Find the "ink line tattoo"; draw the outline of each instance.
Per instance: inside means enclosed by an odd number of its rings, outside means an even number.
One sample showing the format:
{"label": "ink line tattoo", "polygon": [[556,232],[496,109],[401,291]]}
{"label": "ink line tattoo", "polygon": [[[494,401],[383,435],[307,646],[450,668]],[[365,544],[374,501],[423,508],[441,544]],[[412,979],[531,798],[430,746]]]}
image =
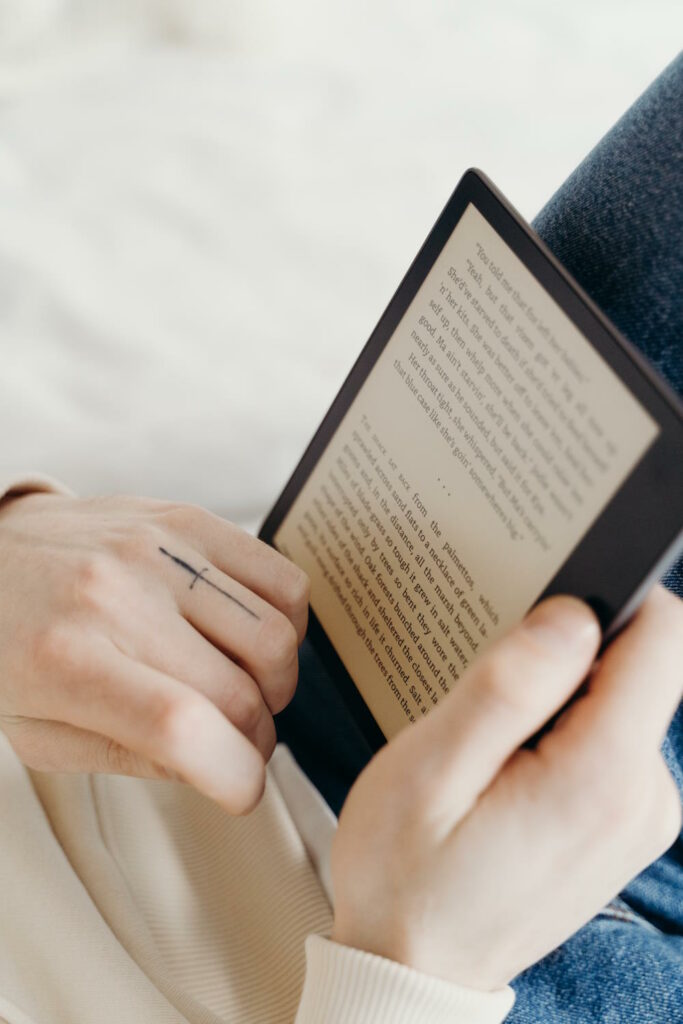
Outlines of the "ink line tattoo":
{"label": "ink line tattoo", "polygon": [[194,576],[195,578],[190,585],[188,589],[193,589],[198,579],[202,578],[204,573],[208,572],[208,567],[206,567]]}
{"label": "ink line tattoo", "polygon": [[159,551],[165,556],[189,573],[194,577],[188,589],[192,589],[198,581],[203,582],[226,597],[241,608],[248,614],[259,621],[260,617],[237,598],[205,577],[204,573],[208,572],[208,566],[199,571],[182,559],[172,554],[163,547],[159,546]]}

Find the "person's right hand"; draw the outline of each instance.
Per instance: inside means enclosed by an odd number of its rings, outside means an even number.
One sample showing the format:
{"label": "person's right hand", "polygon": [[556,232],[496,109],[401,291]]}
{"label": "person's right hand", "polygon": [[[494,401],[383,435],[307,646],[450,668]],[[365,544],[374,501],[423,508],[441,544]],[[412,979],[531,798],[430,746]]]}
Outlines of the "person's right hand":
{"label": "person's right hand", "polygon": [[573,598],[552,598],[469,668],[447,698],[423,720],[405,729],[370,762],[355,784],[343,808],[331,856],[336,919],[332,939],[460,984],[484,990],[497,989],[563,942],[673,842],[681,826],[680,798],[658,750],[683,685],[683,603],[657,587],[627,629],[606,649],[583,694],[531,750],[519,747],[558,710],[586,676],[599,646],[599,624],[587,607]]}
{"label": "person's right hand", "polygon": [[247,812],[258,800],[264,787],[265,765],[276,743],[272,715],[286,706],[295,689],[298,667],[297,648],[306,631],[309,585],[307,575],[278,553],[233,525],[201,509],[134,498],[79,499],[48,494],[29,494],[0,505],[0,726],[23,762],[39,770],[105,772],[184,779],[234,813]]}

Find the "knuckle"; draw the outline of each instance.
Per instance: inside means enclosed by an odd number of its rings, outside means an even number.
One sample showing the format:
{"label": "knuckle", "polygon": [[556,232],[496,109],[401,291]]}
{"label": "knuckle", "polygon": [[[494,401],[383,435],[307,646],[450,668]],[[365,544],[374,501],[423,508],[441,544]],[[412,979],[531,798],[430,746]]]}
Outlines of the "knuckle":
{"label": "knuckle", "polygon": [[134,770],[134,758],[130,751],[114,740],[106,737],[99,746],[97,754],[95,771],[115,774],[130,775]]}
{"label": "knuckle", "polygon": [[589,784],[599,803],[607,810],[612,805],[616,817],[632,816],[635,809],[643,806],[647,800],[649,788],[646,777],[633,757],[629,756],[629,751],[620,740],[616,740],[610,745],[608,738],[603,749],[604,760],[595,765],[590,777],[585,779],[585,785]]}
{"label": "knuckle", "polygon": [[177,752],[182,752],[186,746],[194,741],[195,727],[199,715],[194,698],[190,696],[174,694],[161,699],[153,717],[152,734],[156,742],[165,755],[172,755]]}
{"label": "knuckle", "polygon": [[287,667],[295,660],[298,647],[298,641],[295,628],[286,616],[280,613],[275,613],[264,620],[263,624],[259,633],[259,653],[262,664],[268,669],[281,669]]}
{"label": "knuckle", "polygon": [[638,835],[642,834],[642,826],[651,806],[652,790],[650,776],[635,759],[625,756],[609,761],[587,781],[591,802],[598,815],[603,828],[612,833],[626,835],[634,829]]}
{"label": "knuckle", "polygon": [[188,503],[174,503],[166,506],[158,515],[158,519],[165,525],[174,530],[182,533],[192,529],[201,521],[202,516],[206,514],[203,509],[196,505]]}
{"label": "knuckle", "polygon": [[667,650],[671,652],[672,659],[679,663],[683,650],[683,600],[659,584],[652,590],[638,613],[638,617],[645,620],[650,634],[657,637],[658,642]]}
{"label": "knuckle", "polygon": [[101,552],[91,554],[81,562],[74,575],[73,582],[73,596],[78,606],[90,609],[97,609],[101,608],[114,586],[118,584],[119,578],[115,559],[108,555]]}
{"label": "knuckle", "polygon": [[671,801],[663,815],[662,820],[662,831],[661,836],[662,840],[663,852],[675,843],[680,834],[683,827],[683,809],[682,811],[680,800]]}
{"label": "knuckle", "polygon": [[508,659],[498,652],[492,652],[482,670],[478,683],[477,691],[483,701],[497,711],[518,715],[528,709],[530,702],[529,686],[527,680],[519,678],[519,674],[512,671]]}
{"label": "knuckle", "polygon": [[646,600],[646,604],[657,607],[658,618],[664,615],[671,615],[676,622],[680,625],[683,621],[683,600],[660,584],[653,588],[653,589]]}
{"label": "knuckle", "polygon": [[231,813],[238,815],[245,815],[253,811],[260,801],[264,793],[266,782],[265,764],[261,761],[259,767],[252,769],[247,780],[241,785],[239,791],[233,794],[232,803],[230,809]]}
{"label": "knuckle", "polygon": [[121,553],[126,560],[135,562],[147,559],[156,554],[163,539],[161,531],[149,522],[139,522],[126,532],[121,544]]}
{"label": "knuckle", "polygon": [[277,744],[277,733],[274,721],[269,714],[263,721],[260,727],[260,732],[259,743],[256,744],[266,762],[270,760]]}
{"label": "knuckle", "polygon": [[281,575],[283,596],[289,611],[296,614],[303,612],[308,606],[311,586],[309,577],[301,568],[284,559],[284,567]]}
{"label": "knuckle", "polygon": [[640,818],[639,810],[643,807],[637,787],[633,787],[616,781],[612,788],[605,784],[596,787],[592,796],[594,804],[604,828],[613,833],[622,831],[631,827],[634,822]]}
{"label": "knuckle", "polygon": [[243,687],[237,701],[232,705],[230,717],[235,725],[244,733],[254,732],[260,721],[264,710],[263,700],[252,682],[249,687]]}
{"label": "knuckle", "polygon": [[286,708],[292,699],[296,690],[298,677],[298,671],[294,670],[288,676],[280,681],[277,687],[272,690],[269,700],[269,708],[273,714],[277,714]]}
{"label": "knuckle", "polygon": [[75,669],[78,663],[78,653],[79,645],[76,633],[65,621],[55,620],[38,633],[33,640],[33,663],[39,674],[46,673],[53,676],[57,673],[61,674]]}
{"label": "knuckle", "polygon": [[[569,756],[562,759],[557,782],[563,797],[564,814],[590,831],[602,834],[610,834],[632,819],[637,801],[625,773],[620,772],[621,762],[617,759],[613,759],[595,744],[576,745]],[[541,752],[547,749],[541,744]]]}

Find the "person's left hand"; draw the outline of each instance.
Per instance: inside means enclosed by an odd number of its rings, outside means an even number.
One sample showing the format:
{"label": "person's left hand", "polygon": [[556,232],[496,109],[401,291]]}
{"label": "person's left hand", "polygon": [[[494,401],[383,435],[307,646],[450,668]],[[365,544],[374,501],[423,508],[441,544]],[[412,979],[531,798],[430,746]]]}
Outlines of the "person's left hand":
{"label": "person's left hand", "polygon": [[297,648],[306,631],[309,585],[307,575],[267,545],[201,508],[126,497],[87,499],[35,493],[3,502],[0,516],[0,725],[20,758],[29,766],[44,771],[105,772],[184,779],[234,813],[247,812],[259,799],[265,782],[265,764],[275,745],[274,715],[292,698],[298,673]]}

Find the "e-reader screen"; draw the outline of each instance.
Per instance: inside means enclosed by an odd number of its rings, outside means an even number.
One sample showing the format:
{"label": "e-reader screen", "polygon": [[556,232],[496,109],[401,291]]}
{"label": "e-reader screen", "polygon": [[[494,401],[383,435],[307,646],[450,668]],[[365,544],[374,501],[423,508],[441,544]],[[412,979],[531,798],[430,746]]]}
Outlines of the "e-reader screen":
{"label": "e-reader screen", "polygon": [[273,536],[275,546],[310,574],[312,610],[386,738],[427,712],[446,694],[476,657],[525,614],[656,439],[658,423],[473,202],[469,202]]}

